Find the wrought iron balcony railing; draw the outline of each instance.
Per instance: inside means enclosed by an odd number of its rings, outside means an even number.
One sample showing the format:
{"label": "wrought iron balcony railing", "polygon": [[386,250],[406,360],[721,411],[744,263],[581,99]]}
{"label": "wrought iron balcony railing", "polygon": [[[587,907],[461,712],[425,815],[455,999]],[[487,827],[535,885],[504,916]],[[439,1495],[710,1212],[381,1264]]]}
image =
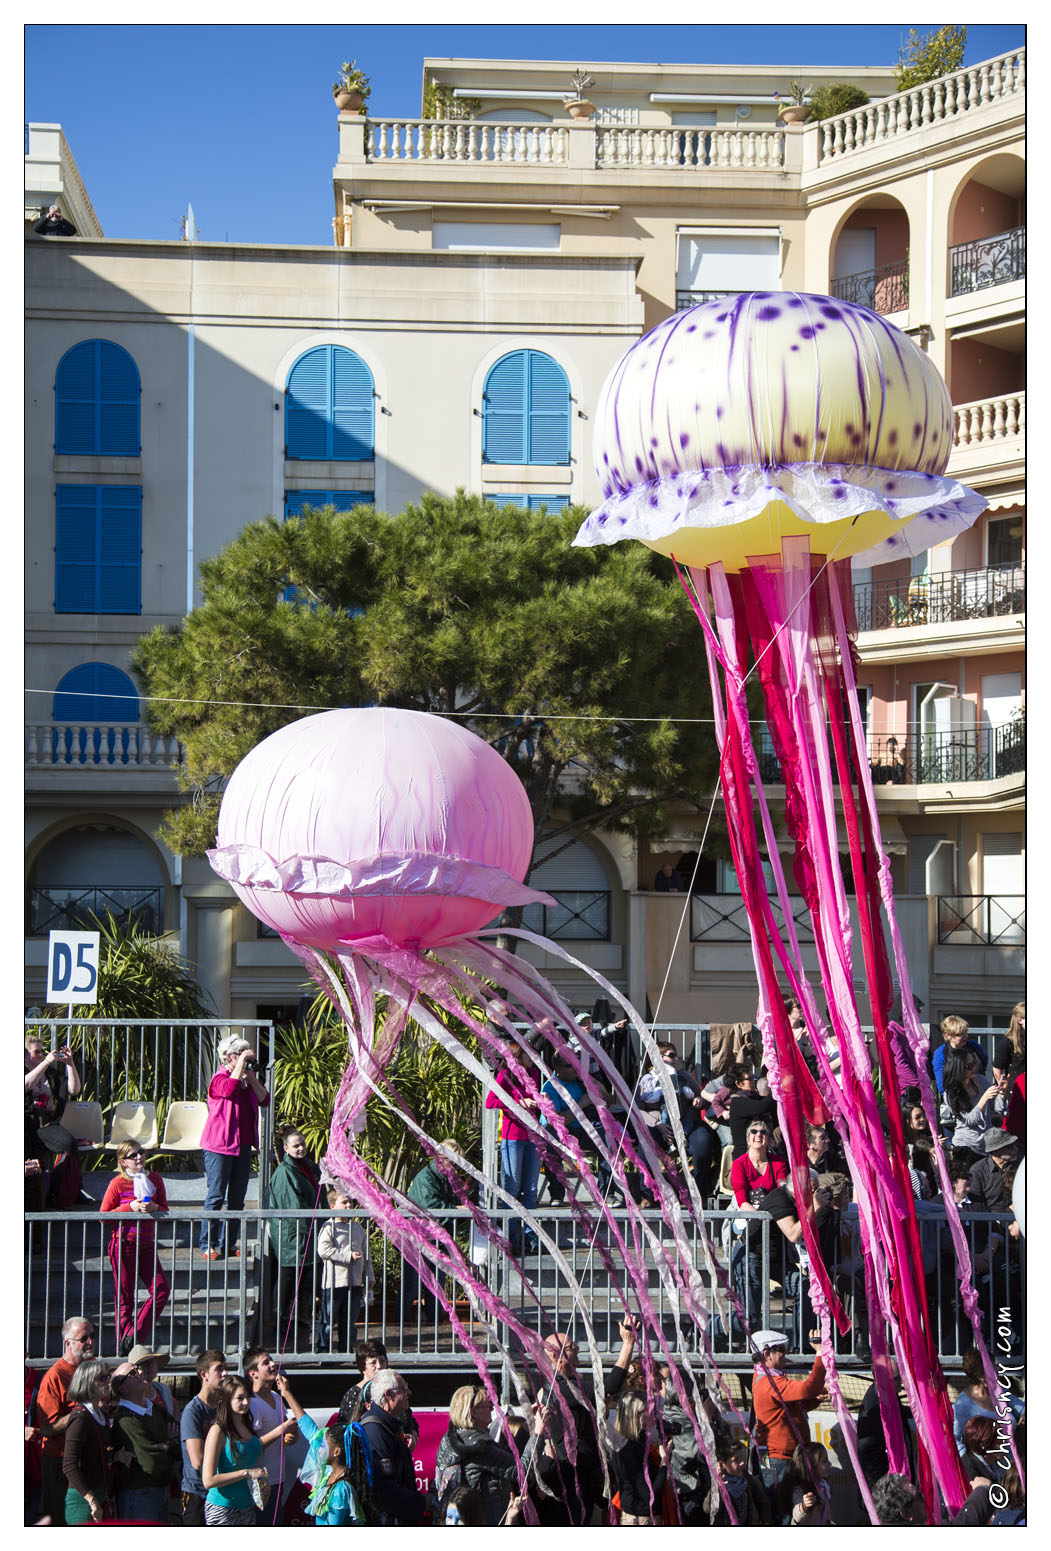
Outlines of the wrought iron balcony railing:
{"label": "wrought iron balcony railing", "polygon": [[[892,734],[870,737],[867,741],[869,770],[874,785],[891,784],[908,784],[910,779],[908,741],[904,734],[900,739]],[[783,784],[783,773],[769,732],[764,723],[759,730],[759,736],[756,750],[761,778],[765,784]],[[838,771],[832,762],[832,781],[838,785]]]}
{"label": "wrought iron balcony railing", "polygon": [[676,311],[684,311],[696,306],[711,302],[733,297],[743,293],[734,291],[676,290]]}
{"label": "wrought iron balcony railing", "polygon": [[124,887],[48,888],[29,889],[27,935],[34,937],[46,936],[51,930],[96,930],[98,921],[111,915],[120,927],[133,924],[152,935],[160,935],[164,930],[163,888]]}
{"label": "wrought iron balcony railing", "polygon": [[971,946],[1022,946],[1026,940],[1026,922],[1025,895],[961,895],[938,897],[938,944],[961,944]]}
{"label": "wrought iron balcony railing", "polygon": [[608,941],[610,937],[610,913],[611,895],[609,891],[571,891],[551,890],[552,897],[558,901],[557,906],[528,905],[522,913],[522,927],[556,940],[593,941]]}
{"label": "wrought iron balcony railing", "polygon": [[914,734],[913,765],[918,783],[943,785],[958,782],[993,780],[1025,771],[1026,739],[1025,721],[1019,720],[997,727],[978,727],[970,729]]}
{"label": "wrought iron balcony railing", "polygon": [[877,581],[859,584],[854,587],[855,612],[859,631],[899,628],[929,624],[941,624],[1024,613],[1026,604],[1025,569],[1023,565],[1008,565],[887,581]]}
{"label": "wrought iron balcony railing", "polygon": [[1026,227],[1018,227],[992,236],[952,247],[950,251],[950,295],[954,297],[985,288],[1026,278]]}
{"label": "wrought iron balcony railing", "polygon": [[907,310],[909,298],[908,260],[901,261],[838,278],[832,282],[831,295],[854,304],[862,306],[881,314],[888,314]]}

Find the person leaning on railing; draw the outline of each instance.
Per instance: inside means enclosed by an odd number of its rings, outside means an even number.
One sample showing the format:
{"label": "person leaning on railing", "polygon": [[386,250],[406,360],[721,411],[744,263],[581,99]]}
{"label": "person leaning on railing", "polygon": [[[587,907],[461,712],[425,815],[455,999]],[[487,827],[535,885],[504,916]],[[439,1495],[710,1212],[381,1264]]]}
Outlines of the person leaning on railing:
{"label": "person leaning on railing", "polygon": [[[201,1137],[207,1184],[204,1212],[216,1212],[225,1206],[229,1213],[239,1213],[243,1208],[252,1166],[252,1155],[259,1143],[258,1108],[269,1105],[271,1098],[257,1076],[253,1048],[239,1036],[231,1033],[219,1043],[220,1070],[214,1075],[208,1091],[208,1116]],[[205,1217],[201,1223],[199,1246],[202,1257],[214,1261],[224,1252],[226,1223]],[[236,1258],[240,1253],[239,1247],[231,1251]]]}

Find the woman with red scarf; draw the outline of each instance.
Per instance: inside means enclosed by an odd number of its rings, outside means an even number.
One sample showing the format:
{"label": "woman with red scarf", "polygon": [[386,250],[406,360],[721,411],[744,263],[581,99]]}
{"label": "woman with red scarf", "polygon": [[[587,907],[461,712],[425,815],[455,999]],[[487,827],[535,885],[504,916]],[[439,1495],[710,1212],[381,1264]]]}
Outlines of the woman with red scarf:
{"label": "woman with red scarf", "polygon": [[[271,1249],[277,1260],[276,1332],[278,1349],[311,1350],[314,1307],[312,1252],[314,1247],[315,1225],[312,1220],[274,1220],[270,1224]],[[306,1138],[294,1127],[286,1127],[278,1136],[279,1163],[272,1176],[269,1189],[271,1207],[280,1210],[317,1211],[321,1189],[319,1167],[308,1155]],[[294,1313],[298,1332],[294,1342],[290,1325]]]}

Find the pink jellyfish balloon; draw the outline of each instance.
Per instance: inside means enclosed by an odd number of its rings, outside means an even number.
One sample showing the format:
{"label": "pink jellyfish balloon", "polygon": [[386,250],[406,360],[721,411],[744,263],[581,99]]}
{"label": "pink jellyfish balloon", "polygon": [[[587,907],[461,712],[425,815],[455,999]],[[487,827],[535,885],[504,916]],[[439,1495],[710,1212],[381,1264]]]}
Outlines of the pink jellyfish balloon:
{"label": "pink jellyfish balloon", "polygon": [[[334,711],[298,720],[266,738],[236,767],[223,797],[212,864],[252,912],[279,932],[339,1008],[348,1029],[348,1061],[333,1116],[326,1168],[354,1194],[442,1304],[491,1395],[486,1356],[444,1292],[445,1274],[454,1275],[503,1352],[522,1399],[534,1394],[520,1366],[527,1359],[573,1440],[575,1424],[542,1341],[560,1327],[496,1222],[467,1196],[471,1179],[532,1228],[572,1294],[588,1340],[597,1403],[590,1422],[603,1439],[602,1368],[589,1299],[550,1226],[457,1155],[451,1177],[479,1235],[517,1275],[514,1307],[479,1274],[447,1231],[374,1173],[353,1147],[372,1095],[398,1112],[426,1155],[439,1158],[439,1143],[424,1133],[389,1078],[389,1062],[410,1019],[497,1095],[537,1144],[552,1176],[575,1183],[567,1204],[608,1278],[612,1305],[638,1316],[646,1348],[672,1365],[672,1382],[717,1480],[713,1438],[689,1355],[699,1334],[702,1361],[719,1382],[706,1329],[711,1286],[727,1284],[702,1226],[702,1205],[688,1168],[677,1102],[651,1034],[626,1002],[663,1085],[676,1139],[678,1170],[655,1147],[648,1127],[636,1119],[632,1094],[598,1042],[579,1029],[571,1045],[572,1013],[536,970],[496,944],[486,926],[507,906],[554,901],[522,884],[532,854],[533,826],[529,802],[514,772],[495,750],[456,722],[411,711],[373,708]],[[520,1026],[546,1030],[553,1051],[568,1062],[585,1090],[579,1101],[569,1089],[563,1113],[539,1090],[550,1070]],[[624,1169],[632,1164],[660,1207],[662,1222],[637,1207]],[[597,1179],[604,1164],[626,1203],[614,1213]],[[521,930],[518,935],[575,964],[558,945]],[[466,1027],[486,1062],[453,1032]],[[602,979],[598,982],[613,1000],[624,1000]],[[601,1085],[591,1076],[591,1061],[599,1063]]]}
{"label": "pink jellyfish balloon", "polygon": [[[954,1510],[966,1495],[925,1289],[919,1233],[901,1124],[898,1060],[914,1068],[932,1133],[938,1135],[938,1110],[926,1073],[926,1041],[915,1012],[904,948],[894,915],[889,864],[882,847],[855,681],[855,634],[849,556],[872,564],[920,552],[971,524],[986,502],[944,474],[953,444],[949,392],[928,357],[880,315],[824,296],[761,292],[714,301],[669,318],[633,345],[608,375],[596,417],[594,452],[605,499],[583,525],[575,542],[590,546],[636,537],[673,560],[703,628],[733,858],[747,909],[760,992],[760,1021],[799,1204],[812,1202],[803,1124],[830,1116],[845,1142],[859,1208],[875,1370],[892,1471],[908,1468],[884,1328],[888,1328],[919,1432],[922,1483],[929,1506],[937,1513],[935,1483]],[[769,730],[783,774],[787,823],[795,845],[793,872],[811,918],[828,1023],[806,978],[768,803],[750,731],[744,687],[754,673],[761,682]],[[807,1212],[800,1210],[831,1388],[855,1468],[854,1430],[838,1388],[830,1324],[847,1325]],[[934,1150],[958,1260],[962,1298],[983,1351],[966,1246],[941,1152]],[[840,862],[837,805],[846,831],[869,1005],[864,1019],[856,997],[848,892]],[[785,984],[804,1010],[819,1071],[814,1083],[783,1010]],[[886,1145],[862,1023],[873,1026],[890,1134]],[[902,1003],[904,1030],[889,1022],[895,987],[882,924],[886,921]],[[774,900],[764,884],[764,855],[775,877]]]}

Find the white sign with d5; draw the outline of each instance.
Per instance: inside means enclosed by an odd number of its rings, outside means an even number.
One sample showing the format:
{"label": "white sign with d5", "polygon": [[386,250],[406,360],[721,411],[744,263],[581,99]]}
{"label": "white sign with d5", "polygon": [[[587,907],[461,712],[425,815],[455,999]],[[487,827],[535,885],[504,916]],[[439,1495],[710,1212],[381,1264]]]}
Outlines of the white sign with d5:
{"label": "white sign with d5", "polygon": [[96,1004],[98,997],[98,975],[100,944],[100,932],[51,931],[49,935],[47,984],[46,999],[49,1004]]}

